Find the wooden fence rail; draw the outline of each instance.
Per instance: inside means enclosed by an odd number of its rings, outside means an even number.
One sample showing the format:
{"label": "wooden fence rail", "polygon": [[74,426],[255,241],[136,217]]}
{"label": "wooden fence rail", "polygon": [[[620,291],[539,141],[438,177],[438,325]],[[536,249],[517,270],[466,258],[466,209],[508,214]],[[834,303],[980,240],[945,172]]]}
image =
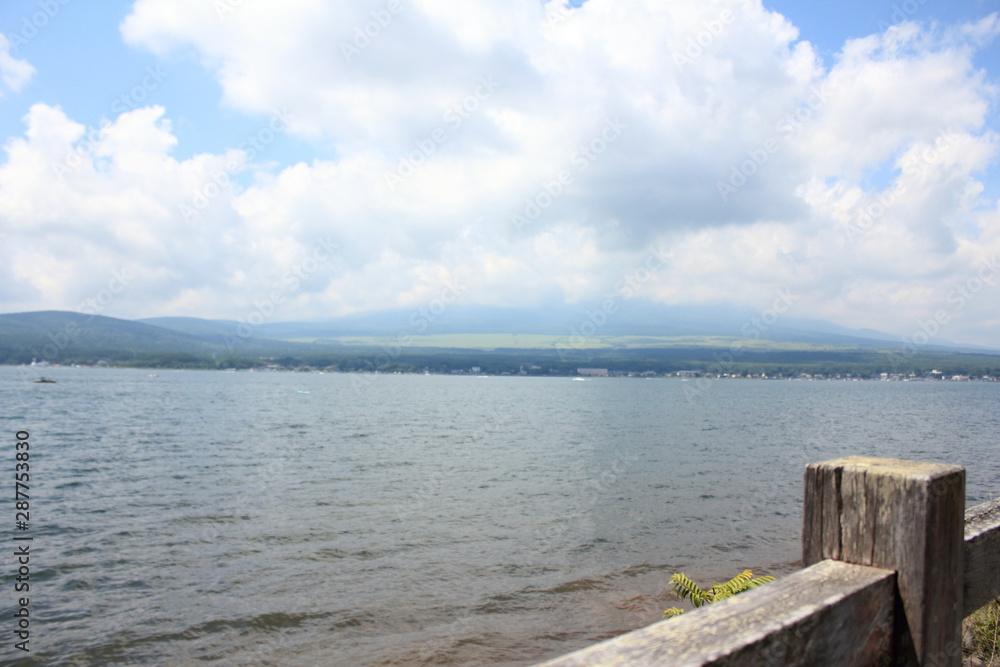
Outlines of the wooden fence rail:
{"label": "wooden fence rail", "polygon": [[964,511],[965,471],[961,466],[863,457],[848,457],[806,466],[803,535],[803,570],[751,591],[543,663],[544,667],[611,665],[665,665],[676,666],[729,665],[918,665],[924,667],[957,667],[961,665],[961,620],[1000,594],[1000,499]]}

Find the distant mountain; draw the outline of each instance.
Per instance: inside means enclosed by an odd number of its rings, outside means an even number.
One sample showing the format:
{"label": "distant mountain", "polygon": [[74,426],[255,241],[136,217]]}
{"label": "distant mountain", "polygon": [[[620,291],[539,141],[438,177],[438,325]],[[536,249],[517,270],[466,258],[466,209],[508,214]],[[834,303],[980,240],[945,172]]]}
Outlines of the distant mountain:
{"label": "distant mountain", "polygon": [[163,318],[168,321],[181,320],[188,331],[174,327],[159,326],[146,322],[60,311],[41,311],[0,315],[0,363],[28,363],[34,358],[55,363],[69,361],[88,363],[102,359],[119,361],[169,359],[175,360],[217,358],[242,354],[284,354],[313,350],[312,346],[259,339],[245,339],[238,336],[235,322],[228,328],[223,323],[191,318]]}
{"label": "distant mountain", "polygon": [[40,358],[45,350],[72,351],[83,349],[98,349],[136,351],[172,352],[177,351],[192,353],[206,352],[210,346],[206,340],[192,335],[143,323],[107,317],[60,311],[42,311],[0,315],[0,340],[6,348],[29,350]]}
{"label": "distant mountain", "polygon": [[[722,310],[716,308],[651,306],[630,301],[617,303],[610,309],[600,302],[571,305],[554,304],[538,308],[512,308],[481,306],[449,306],[438,311],[431,307],[366,312],[321,321],[264,323],[255,328],[255,335],[275,339],[321,339],[345,336],[377,336],[485,333],[569,335],[582,328],[596,327],[596,335],[719,336],[740,336],[740,327],[754,315],[754,311]],[[235,330],[236,322],[199,320],[195,318],[153,318],[139,321],[173,329],[184,333],[205,334],[217,326]]]}
{"label": "distant mountain", "polygon": [[[569,305],[555,304],[537,309],[455,305],[363,313],[316,322],[262,323],[254,328],[236,321],[177,317],[163,317],[133,321],[68,312],[52,311],[0,315],[0,363],[25,363],[33,358],[60,359],[106,359],[129,360],[174,354],[213,359],[274,357],[284,355],[322,354],[349,349],[338,338],[371,338],[375,347],[377,338],[410,336],[414,348],[421,335],[462,334],[530,334],[602,338],[614,344],[614,337],[651,337],[651,346],[662,345],[662,338],[706,339],[702,342],[684,340],[683,345],[729,345],[712,339],[753,338],[783,344],[873,350],[900,350],[900,338],[870,329],[855,330],[820,320],[763,316],[758,311],[728,307],[690,306],[666,306],[637,300]],[[921,350],[996,354],[1000,351],[935,341]]]}
{"label": "distant mountain", "polygon": [[[719,353],[739,337],[760,339],[768,344],[750,346],[739,358],[745,372],[873,373],[906,369],[927,373],[935,367],[954,373],[1000,374],[1000,352],[927,345],[916,354],[892,354],[901,348],[895,337],[872,330],[852,330],[822,321],[786,318],[764,318],[754,311],[700,307],[672,307],[630,302],[611,308],[609,304],[557,305],[542,309],[512,309],[471,306],[376,312],[318,322],[263,323],[255,328],[235,321],[171,317],[135,321],[58,311],[0,315],[0,364],[27,364],[34,358],[60,364],[94,364],[100,361],[131,366],[186,368],[247,368],[273,363],[286,369],[307,366],[351,371],[462,372],[477,366],[488,373],[573,374],[580,365],[615,368],[629,372],[695,370],[718,366]],[[559,343],[576,334],[597,340],[597,347],[568,346]],[[409,336],[409,343],[389,351],[383,340]]]}
{"label": "distant mountain", "polygon": [[[480,333],[609,336],[698,336],[758,338],[778,342],[884,349],[900,348],[900,337],[871,329],[852,329],[821,320],[788,317],[783,315],[770,322],[754,309],[713,306],[669,306],[636,299],[612,303],[594,302],[571,305],[555,304],[533,309],[454,305],[435,310],[431,307],[389,310],[355,314],[322,321],[263,323],[252,332],[255,337],[277,340],[319,341],[352,336],[394,337],[399,335],[472,334]],[[238,322],[189,318],[155,318],[140,321],[184,333],[218,338],[236,331]],[[957,344],[935,339],[928,349],[991,351],[986,348]]]}
{"label": "distant mountain", "polygon": [[141,319],[136,321],[145,324],[193,336],[216,343],[225,344],[226,338],[238,335],[239,322],[228,320],[208,320],[190,317],[159,317]]}

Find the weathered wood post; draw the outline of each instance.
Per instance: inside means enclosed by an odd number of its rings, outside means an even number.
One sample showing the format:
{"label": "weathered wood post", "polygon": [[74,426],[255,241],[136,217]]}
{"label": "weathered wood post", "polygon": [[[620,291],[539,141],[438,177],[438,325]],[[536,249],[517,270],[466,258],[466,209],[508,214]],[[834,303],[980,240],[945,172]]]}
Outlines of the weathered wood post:
{"label": "weathered wood post", "polygon": [[805,475],[803,558],[806,568],[826,558],[896,571],[900,600],[894,631],[894,664],[958,667],[961,663],[961,639],[964,531],[965,471],[961,466],[853,456],[807,465]]}
{"label": "weathered wood post", "polygon": [[965,513],[965,530],[963,616],[967,616],[1000,595],[1000,498],[968,509]]}

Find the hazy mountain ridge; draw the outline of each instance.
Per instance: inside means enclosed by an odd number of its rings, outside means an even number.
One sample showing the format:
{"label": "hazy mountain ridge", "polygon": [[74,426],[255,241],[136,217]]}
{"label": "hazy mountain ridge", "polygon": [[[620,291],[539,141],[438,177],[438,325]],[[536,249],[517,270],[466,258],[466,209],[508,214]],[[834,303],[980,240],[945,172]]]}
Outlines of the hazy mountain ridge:
{"label": "hazy mountain ridge", "polygon": [[[400,310],[360,314],[321,322],[263,323],[255,327],[235,321],[179,317],[150,318],[136,321],[59,311],[46,311],[0,315],[0,363],[23,364],[35,358],[57,363],[94,363],[99,360],[156,366],[245,366],[266,359],[286,359],[287,364],[345,365],[353,369],[379,370],[376,352],[386,349],[387,341],[408,341],[397,347],[389,361],[398,362],[400,357],[450,359],[449,364],[481,365],[476,358],[548,362],[571,365],[596,360],[642,365],[644,359],[661,367],[672,360],[682,367],[705,366],[742,337],[749,346],[740,361],[799,364],[813,362],[882,364],[893,354],[910,362],[913,355],[899,355],[902,341],[882,332],[852,330],[824,321],[781,318],[768,326],[758,313],[745,310],[634,305],[610,312],[599,304],[530,309],[454,306],[439,314],[428,311]],[[920,354],[953,357],[965,354],[990,359],[1000,351],[941,345],[922,346]]]}
{"label": "hazy mountain ridge", "polygon": [[[227,347],[222,328],[198,334],[180,328],[159,326],[144,322],[63,311],[40,311],[0,315],[0,363],[24,363],[34,358],[56,362],[62,359],[86,357],[122,360],[160,355],[175,357],[212,358],[233,353],[235,346],[230,343]],[[281,341],[253,341],[237,339],[247,353],[262,349],[286,351],[290,348],[310,349],[310,346],[299,346]],[[194,318],[184,318],[190,320],[186,328],[196,328],[201,321]],[[232,333],[236,329],[225,329]]]}
{"label": "hazy mountain ridge", "polygon": [[[616,303],[613,311],[601,302],[570,305],[558,304],[533,309],[478,306],[452,306],[437,314],[428,309],[401,309],[361,313],[321,321],[264,323],[256,327],[243,326],[243,331],[250,330],[253,338],[302,341],[354,336],[392,337],[443,334],[499,333],[510,334],[543,334],[559,336],[705,336],[760,339],[784,343],[802,343],[897,350],[901,345],[901,337],[871,329],[853,329],[822,320],[780,316],[769,324],[766,314],[746,308],[696,306],[666,306],[636,300]],[[191,318],[152,318],[138,321],[196,335],[235,336],[240,322]],[[935,339],[923,347],[986,352],[997,350]]]}
{"label": "hazy mountain ridge", "polygon": [[42,348],[53,346],[57,349],[71,349],[86,346],[118,347],[122,349],[130,349],[134,347],[195,352],[205,350],[206,340],[179,330],[150,325],[142,322],[63,311],[39,311],[34,312],[0,315],[0,340],[7,346],[32,346]]}

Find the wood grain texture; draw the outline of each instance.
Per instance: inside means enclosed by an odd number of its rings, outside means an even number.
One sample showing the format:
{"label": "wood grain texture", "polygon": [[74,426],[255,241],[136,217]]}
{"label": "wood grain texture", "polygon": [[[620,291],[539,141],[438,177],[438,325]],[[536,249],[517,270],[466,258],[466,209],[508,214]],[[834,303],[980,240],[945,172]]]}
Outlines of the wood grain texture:
{"label": "wood grain texture", "polygon": [[775,582],[672,619],[666,620],[544,663],[545,667],[598,666],[603,665],[657,666],[748,665],[883,665],[891,650],[896,599],[896,575],[891,571],[831,561],[824,561]]}
{"label": "wood grain texture", "polygon": [[965,513],[964,578],[963,616],[967,616],[1000,595],[1000,499],[968,509]]}
{"label": "wood grain texture", "polygon": [[962,613],[965,472],[961,466],[864,457],[848,457],[807,466],[805,474],[805,499],[803,533],[803,559],[806,566],[827,558],[896,571],[903,613],[897,615],[895,658],[903,663],[960,665],[960,655],[953,655],[955,642],[960,640]]}

